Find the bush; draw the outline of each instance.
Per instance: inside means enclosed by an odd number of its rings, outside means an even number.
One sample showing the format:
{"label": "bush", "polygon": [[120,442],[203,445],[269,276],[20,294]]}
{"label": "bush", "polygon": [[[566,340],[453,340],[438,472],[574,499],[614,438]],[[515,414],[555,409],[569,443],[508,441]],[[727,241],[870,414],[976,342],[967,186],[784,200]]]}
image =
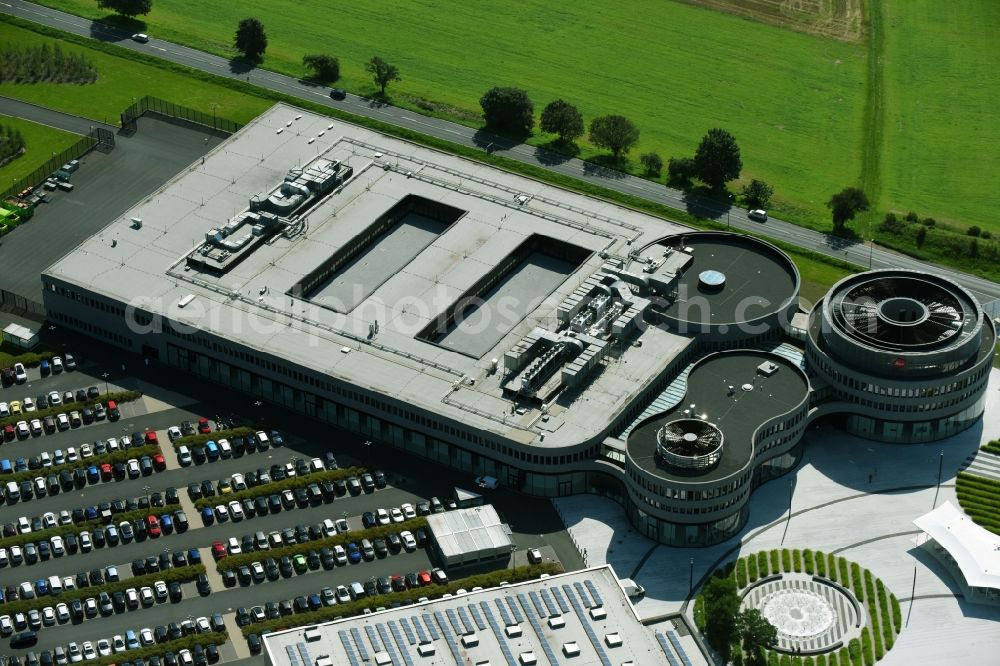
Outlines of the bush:
{"label": "bush", "polygon": [[0,123],[0,164],[9,159],[20,155],[25,148],[25,143],[23,134],[17,129]]}
{"label": "bush", "polygon": [[782,571],[786,573],[792,573],[792,562],[791,551],[787,549],[781,549],[781,557]]}
{"label": "bush", "polygon": [[147,455],[151,456],[161,452],[158,445],[145,445],[143,446],[130,448],[126,450],[119,450],[101,455],[97,455],[71,463],[67,463],[37,470],[27,470],[4,475],[3,481],[15,481],[32,480],[39,476],[47,476],[51,474],[59,475],[64,470],[73,470],[79,467],[99,466],[104,463],[115,464],[133,458],[140,458]]}
{"label": "bush", "polygon": [[221,503],[227,503],[234,500],[241,501],[246,498],[255,498],[262,495],[269,495],[279,493],[287,489],[293,490],[298,488],[321,483],[325,481],[334,481],[363,473],[366,469],[359,467],[353,467],[340,469],[315,472],[302,476],[298,475],[278,481],[252,487],[222,496],[200,498],[193,503],[198,510],[208,507],[213,507]]}
{"label": "bush", "polygon": [[702,594],[698,594],[694,601],[693,615],[696,627],[704,634],[706,626],[705,615],[705,599]]}
{"label": "bush", "polygon": [[[827,666],[827,655],[822,654],[817,655],[815,660],[816,666]],[[835,656],[831,654],[831,657]]]}
{"label": "bush", "polygon": [[[157,655],[161,656],[169,652],[177,653],[183,649],[193,650],[196,645],[206,646],[210,644],[214,644],[221,648],[229,639],[227,631],[191,635],[175,640],[143,647],[128,651],[128,658],[134,662],[138,658],[143,658],[148,663],[150,657]],[[100,658],[96,661],[87,663],[101,666],[107,666],[122,663],[122,655],[118,654]]]}
{"label": "bush", "polygon": [[781,562],[781,557],[779,551],[775,549],[770,551],[770,568],[773,573],[777,573],[782,571]]}
{"label": "bush", "polygon": [[758,573],[757,562],[757,558],[752,555],[747,558],[747,566],[749,581],[751,583],[755,582],[759,579]]}
{"label": "bush", "polygon": [[741,557],[737,560],[735,570],[737,585],[740,589],[747,587],[747,564],[746,559]]}
{"label": "bush", "polygon": [[22,46],[14,48],[6,48],[0,52],[0,83],[64,83],[87,84],[95,82],[98,75],[96,67],[85,56],[82,52],[72,53],[65,53],[56,41],[50,48],[48,41],[36,46]]}
{"label": "bush", "polygon": [[852,588],[858,600],[863,602],[865,598],[863,581],[858,563],[850,563]]}
{"label": "bush", "polygon": [[815,661],[812,656],[805,656],[802,660],[803,666],[815,666]]}
{"label": "bush", "polygon": [[138,391],[120,391],[100,394],[97,398],[79,402],[73,402],[43,409],[28,413],[16,415],[0,419],[0,428],[8,424],[15,424],[19,421],[37,418],[41,420],[50,415],[54,417],[62,413],[68,414],[73,411],[81,411],[87,407],[91,407],[98,402],[106,404],[110,400],[114,400],[120,404],[136,400],[143,395]]}
{"label": "bush", "polygon": [[802,569],[802,560],[801,551],[798,549],[794,549],[792,553],[792,559],[794,572],[801,573]]}
{"label": "bush", "polygon": [[842,585],[846,587],[850,587],[851,579],[849,573],[848,563],[846,559],[842,557],[838,557],[837,559],[839,575],[839,579]]}
{"label": "bush", "polygon": [[290,557],[299,554],[305,554],[312,550],[318,551],[324,547],[332,547],[336,545],[345,545],[351,542],[358,542],[364,538],[373,539],[385,536],[393,532],[397,533],[406,530],[412,531],[427,525],[427,519],[423,515],[403,522],[377,526],[362,530],[354,530],[321,539],[279,547],[262,552],[243,553],[226,557],[216,563],[219,571],[238,568],[243,565],[248,565],[256,561],[272,557],[277,560],[286,555]]}
{"label": "bush", "polygon": [[653,151],[640,156],[640,161],[644,168],[646,175],[657,177],[660,176],[663,166],[663,158]]}
{"label": "bush", "polygon": [[692,180],[696,174],[696,169],[693,157],[685,157],[673,158],[668,159],[667,172],[668,170],[667,184],[672,186],[684,188],[690,186]]}
{"label": "bush", "polygon": [[402,592],[392,592],[387,595],[378,595],[318,609],[314,611],[296,614],[242,627],[243,634],[257,633],[261,634],[267,631],[275,631],[327,621],[340,617],[348,617],[361,614],[367,608],[371,609],[394,602],[404,603],[416,600],[421,597],[437,598],[446,593],[453,593],[460,588],[469,590],[475,587],[491,588],[499,586],[501,582],[516,582],[535,579],[544,573],[550,574],[562,573],[562,567],[556,563],[548,562],[525,567],[520,567],[514,572],[507,568],[483,574],[479,574],[452,581],[445,585],[435,585],[427,587],[415,588]]}
{"label": "bush", "polygon": [[909,222],[916,222],[920,219],[919,218],[916,212],[912,211],[909,211],[905,217],[905,219]]}
{"label": "bush", "polygon": [[977,237],[981,236],[982,232],[981,228],[976,225],[972,225],[974,226],[969,227],[967,231],[967,235],[973,237]]}
{"label": "bush", "polygon": [[218,431],[206,434],[198,434],[186,436],[179,438],[172,443],[176,451],[181,445],[191,447],[205,444],[209,441],[217,441],[220,439],[231,439],[238,436],[244,436],[254,434],[256,430],[249,427],[240,427]]}
{"label": "bush", "polygon": [[981,234],[981,238],[985,239],[983,240],[988,240],[992,238],[992,233],[988,230],[982,230]]}
{"label": "bush", "polygon": [[918,248],[923,246],[926,241],[927,233],[927,227],[922,226],[917,229],[915,236],[915,242]]}
{"label": "bush", "polygon": [[770,650],[767,655],[767,660],[768,666],[779,666],[779,659],[778,654]]}
{"label": "bush", "polygon": [[862,629],[861,640],[863,661],[865,666],[873,666],[874,662],[874,658],[869,629],[867,626]]}
{"label": "bush", "polygon": [[857,638],[853,638],[848,643],[847,650],[852,664],[860,664],[861,658],[861,643]]}
{"label": "bush", "polygon": [[767,577],[770,573],[768,558],[768,555],[766,551],[757,552],[757,563],[761,579]]}
{"label": "bush", "polygon": [[311,54],[303,57],[302,61],[305,66],[312,70],[314,78],[320,81],[327,82],[334,82],[340,78],[340,69],[339,60],[333,56],[322,54]]}
{"label": "bush", "polygon": [[811,549],[806,549],[802,551],[803,566],[805,571],[808,575],[814,575],[814,564],[813,553]]}
{"label": "bush", "polygon": [[780,658],[780,666],[791,666],[791,660],[790,656],[786,654],[782,654]]}
{"label": "bush", "polygon": [[815,558],[816,574],[823,577],[826,577],[826,555],[821,551],[817,551],[815,554]]}
{"label": "bush", "polygon": [[922,219],[922,224],[927,227],[935,227],[936,223],[936,219],[929,217]]}
{"label": "bush", "polygon": [[892,618],[894,629],[896,633],[900,632],[902,628],[901,611],[899,603],[896,597],[890,594],[890,602],[892,610]]}
{"label": "bush", "polygon": [[[849,651],[848,647],[842,647],[838,654],[838,660],[841,666],[848,666],[848,664],[853,664],[853,659],[851,659],[849,655]],[[858,648],[860,652],[860,645]]]}
{"label": "bush", "polygon": [[838,666],[838,658],[836,652],[833,652],[828,655],[828,666]]}

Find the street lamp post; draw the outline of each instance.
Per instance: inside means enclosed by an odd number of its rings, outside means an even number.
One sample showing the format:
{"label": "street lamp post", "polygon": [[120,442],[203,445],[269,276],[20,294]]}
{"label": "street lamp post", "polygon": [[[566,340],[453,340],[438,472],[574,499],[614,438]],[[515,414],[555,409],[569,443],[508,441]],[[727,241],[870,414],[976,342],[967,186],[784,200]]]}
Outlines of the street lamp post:
{"label": "street lamp post", "polygon": [[517,548],[515,544],[511,544],[510,549],[512,569],[512,582],[516,581],[516,550]]}
{"label": "street lamp post", "polygon": [[108,380],[110,376],[111,375],[107,372],[103,372],[101,376],[105,381],[106,385],[106,389],[105,394],[109,393],[109,385]]}
{"label": "street lamp post", "polygon": [[689,561],[689,590],[688,597],[692,596],[693,590],[693,570],[694,560],[692,556]]}
{"label": "street lamp post", "polygon": [[941,450],[939,456],[939,466],[937,484],[932,510],[936,507],[936,501],[939,493],[943,470],[943,462],[944,452],[945,451]]}
{"label": "street lamp post", "polygon": [[734,199],[734,195],[730,194],[728,195],[727,218],[727,230],[731,229],[730,216],[732,205]]}
{"label": "street lamp post", "polygon": [[869,265],[869,270],[873,269],[872,268],[873,260],[873,252],[874,240],[873,237],[870,241]]}

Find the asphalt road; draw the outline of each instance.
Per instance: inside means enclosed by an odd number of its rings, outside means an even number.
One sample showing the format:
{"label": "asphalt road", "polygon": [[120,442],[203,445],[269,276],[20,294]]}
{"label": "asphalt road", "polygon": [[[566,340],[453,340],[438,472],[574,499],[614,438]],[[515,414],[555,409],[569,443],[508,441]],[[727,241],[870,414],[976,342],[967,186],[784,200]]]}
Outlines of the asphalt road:
{"label": "asphalt road", "polygon": [[734,228],[752,230],[823,254],[874,268],[902,268],[939,273],[964,285],[985,302],[1000,297],[1000,285],[987,280],[927,263],[862,243],[849,242],[772,218],[763,224],[748,219],[743,210],[592,164],[500,138],[480,130],[425,116],[376,101],[351,95],[338,102],[329,97],[327,88],[308,84],[294,78],[263,70],[247,70],[245,64],[154,38],[144,45],[131,41],[128,33],[69,14],[21,0],[0,0],[0,11],[77,34],[108,42],[222,76],[245,80],[262,87],[393,124],[467,146],[475,147],[615,190],[720,221],[724,220]]}

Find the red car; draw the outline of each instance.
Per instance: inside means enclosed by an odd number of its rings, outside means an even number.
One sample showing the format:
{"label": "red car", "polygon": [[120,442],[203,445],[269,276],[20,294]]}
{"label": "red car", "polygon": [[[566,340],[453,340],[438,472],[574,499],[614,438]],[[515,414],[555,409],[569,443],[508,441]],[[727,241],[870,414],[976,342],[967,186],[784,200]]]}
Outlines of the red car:
{"label": "red car", "polygon": [[8,424],[4,426],[3,433],[3,437],[5,441],[13,441],[16,437],[16,432],[13,424]]}
{"label": "red car", "polygon": [[429,572],[425,570],[420,572],[417,577],[420,585],[422,586],[426,586],[431,584],[431,577]]}
{"label": "red car", "polygon": [[165,459],[163,455],[158,453],[153,456],[152,460],[155,471],[162,471],[166,469]]}
{"label": "red car", "polygon": [[391,585],[393,590],[401,592],[407,590],[406,585],[404,580],[402,576],[398,575],[393,575],[391,579]]}
{"label": "red car", "polygon": [[158,444],[158,438],[156,432],[151,430],[146,431],[144,436],[146,444]]}
{"label": "red car", "polygon": [[100,466],[101,476],[103,481],[110,481],[113,476],[113,469],[111,463],[102,463]]}
{"label": "red car", "polygon": [[212,554],[215,560],[218,561],[224,558],[228,555],[226,548],[223,542],[219,541],[214,541],[212,544]]}
{"label": "red car", "polygon": [[158,518],[154,515],[147,515],[146,522],[147,532],[150,537],[159,537],[161,534],[161,530]]}
{"label": "red car", "polygon": [[207,417],[200,417],[198,420],[198,432],[202,434],[207,434],[211,432],[211,428],[208,421]]}

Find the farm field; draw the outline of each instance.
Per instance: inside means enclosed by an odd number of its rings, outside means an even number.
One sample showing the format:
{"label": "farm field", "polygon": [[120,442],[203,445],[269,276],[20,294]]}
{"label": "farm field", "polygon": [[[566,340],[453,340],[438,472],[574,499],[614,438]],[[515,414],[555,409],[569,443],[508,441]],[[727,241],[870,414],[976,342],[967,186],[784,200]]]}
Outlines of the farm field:
{"label": "farm field", "polygon": [[[300,60],[304,54],[328,52],[340,58],[343,75],[340,85],[365,95],[375,92],[362,64],[375,53],[399,66],[403,80],[388,88],[394,102],[478,124],[480,95],[492,85],[518,85],[530,92],[538,113],[546,103],[560,96],[580,106],[586,120],[610,112],[631,117],[641,130],[640,144],[631,152],[634,163],[642,152],[656,151],[664,157],[690,155],[707,128],[722,126],[733,132],[742,147],[745,178],[760,177],[774,184],[780,213],[821,229],[829,226],[825,203],[832,192],[859,179],[867,50],[865,44],[821,38],[677,2],[631,1],[632,11],[597,0],[583,0],[572,4],[527,0],[514,11],[496,12],[494,3],[480,0],[443,5],[428,0],[335,4],[314,0],[280,4],[273,0],[205,4],[196,0],[157,0],[144,28],[151,34],[231,57],[234,26],[244,16],[259,16],[267,29],[269,44],[263,67],[298,76],[306,74]],[[107,15],[90,0],[46,0],[46,4],[94,18]],[[584,144],[582,158],[596,154]]]}
{"label": "farm field", "polygon": [[1000,193],[993,177],[1000,169],[1000,135],[994,130],[1000,123],[1000,71],[996,68],[997,36],[1000,32],[1000,3],[984,0],[949,4],[947,10],[932,0],[893,0],[883,3],[885,34],[885,124],[882,149],[883,210],[910,211],[963,226],[975,225],[1000,233]]}
{"label": "farm field", "polygon": [[79,136],[43,125],[12,117],[0,115],[0,123],[14,129],[20,130],[25,140],[25,153],[0,167],[0,189],[6,189],[13,182],[30,173],[45,163],[53,154],[60,152],[79,140]]}
{"label": "farm field", "polygon": [[[195,79],[176,72],[112,55],[66,42],[61,43],[65,52],[83,52],[98,68],[98,78],[95,83],[86,85],[47,83],[20,84],[10,83],[0,84],[0,94],[70,113],[114,124],[118,124],[120,112],[136,98],[149,94],[202,110],[211,110],[214,102],[219,116],[244,123],[272,104],[268,101]],[[0,45],[54,43],[53,38],[0,21]]]}

